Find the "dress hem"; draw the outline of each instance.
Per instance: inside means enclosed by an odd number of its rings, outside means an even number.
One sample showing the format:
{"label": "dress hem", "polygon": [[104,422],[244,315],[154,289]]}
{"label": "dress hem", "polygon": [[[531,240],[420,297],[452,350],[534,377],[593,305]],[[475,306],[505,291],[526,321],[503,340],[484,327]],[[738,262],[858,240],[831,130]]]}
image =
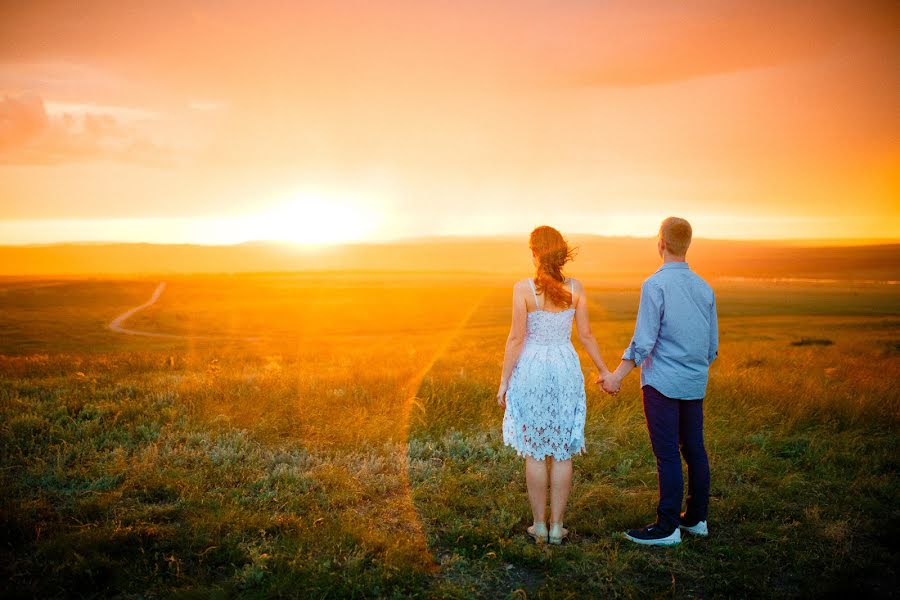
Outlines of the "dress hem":
{"label": "dress hem", "polygon": [[535,454],[527,452],[519,448],[512,443],[507,441],[503,443],[508,447],[516,451],[517,455],[524,458],[530,457],[536,460],[545,460],[548,456],[552,456],[555,460],[559,461],[568,460],[576,456],[583,455],[586,451],[586,447],[583,442],[579,449],[574,452],[570,453],[566,457],[558,456],[552,452],[547,452],[539,457]]}

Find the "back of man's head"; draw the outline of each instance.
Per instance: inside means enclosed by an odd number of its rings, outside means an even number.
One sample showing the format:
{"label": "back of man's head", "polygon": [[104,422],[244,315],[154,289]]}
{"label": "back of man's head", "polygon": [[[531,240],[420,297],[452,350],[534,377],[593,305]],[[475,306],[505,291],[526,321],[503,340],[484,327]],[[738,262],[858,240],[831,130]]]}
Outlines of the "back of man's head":
{"label": "back of man's head", "polygon": [[691,242],[692,236],[692,228],[690,224],[687,220],[676,217],[668,217],[662,222],[659,232],[660,237],[664,240],[666,249],[671,255],[678,256],[685,256]]}

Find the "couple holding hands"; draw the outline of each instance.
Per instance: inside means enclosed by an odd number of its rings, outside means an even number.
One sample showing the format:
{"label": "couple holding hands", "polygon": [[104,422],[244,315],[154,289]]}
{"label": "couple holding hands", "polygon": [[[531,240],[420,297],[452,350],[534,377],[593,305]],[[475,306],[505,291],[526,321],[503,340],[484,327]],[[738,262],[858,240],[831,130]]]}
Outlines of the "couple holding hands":
{"label": "couple holding hands", "polygon": [[[681,542],[681,531],[706,537],[710,481],[709,464],[703,440],[703,405],[710,363],[718,356],[718,334],[715,296],[710,286],[690,269],[685,258],[693,232],[688,221],[670,216],[660,224],[657,247],[664,264],[642,284],[634,335],[615,372],[607,368],[590,328],[586,293],[580,281],[564,277],[561,269],[574,255],[560,232],[544,225],[532,231],[529,244],[537,271],[534,278],[521,281],[514,286],[512,324],[507,341],[497,401],[504,408],[503,441],[526,459],[526,483],[534,521],[527,533],[538,542],[561,543],[568,533],[562,523],[572,482],[572,457],[584,451],[586,404],[583,372],[571,339],[573,320],[580,341],[600,373],[596,381],[606,393],[617,395],[623,379],[636,367],[640,367],[644,411],[658,473],[659,499],[655,523],[625,532],[625,538],[643,545],[673,545]],[[688,492],[685,512],[681,512],[683,485],[681,455],[688,466]],[[548,485],[550,490],[550,526],[545,517]]]}

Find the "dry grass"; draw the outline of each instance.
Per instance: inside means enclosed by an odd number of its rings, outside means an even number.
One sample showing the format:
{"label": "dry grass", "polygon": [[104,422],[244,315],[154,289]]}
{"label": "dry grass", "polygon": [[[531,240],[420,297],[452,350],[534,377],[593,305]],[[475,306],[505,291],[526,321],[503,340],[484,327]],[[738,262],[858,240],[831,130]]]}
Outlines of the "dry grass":
{"label": "dry grass", "polygon": [[[0,298],[5,317],[0,345],[0,461],[3,594],[12,597],[460,597],[675,596],[811,596],[844,591],[886,597],[896,588],[897,444],[900,321],[894,295],[802,286],[793,297],[744,285],[719,288],[723,350],[713,372],[707,406],[707,440],[713,468],[712,537],[662,551],[631,548],[615,532],[651,519],[655,499],[655,472],[640,409],[636,376],[615,400],[589,390],[588,454],[578,460],[570,512],[571,544],[550,550],[533,546],[521,535],[528,514],[520,460],[500,443],[500,412],[493,400],[508,318],[509,292],[492,281],[445,276],[385,278],[381,276],[281,276],[175,279],[158,305],[129,321],[129,327],[216,339],[153,340],[116,335],[102,328],[117,312],[146,300],[156,283],[87,281],[6,291]],[[594,328],[610,362],[627,343],[637,298],[633,289],[594,288]],[[831,346],[792,346],[803,337],[831,339]]]}

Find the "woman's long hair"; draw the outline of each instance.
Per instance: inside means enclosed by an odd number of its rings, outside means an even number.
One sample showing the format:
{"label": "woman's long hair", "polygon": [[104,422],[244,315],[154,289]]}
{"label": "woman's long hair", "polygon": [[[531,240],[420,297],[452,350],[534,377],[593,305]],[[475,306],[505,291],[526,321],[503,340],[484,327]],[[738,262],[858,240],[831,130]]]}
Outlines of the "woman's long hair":
{"label": "woman's long hair", "polygon": [[559,231],[549,226],[540,226],[533,230],[530,236],[529,247],[538,259],[538,263],[535,277],[536,289],[551,301],[553,305],[562,308],[569,308],[573,302],[572,294],[564,285],[565,278],[562,271],[563,266],[575,257],[575,249],[570,247]]}

